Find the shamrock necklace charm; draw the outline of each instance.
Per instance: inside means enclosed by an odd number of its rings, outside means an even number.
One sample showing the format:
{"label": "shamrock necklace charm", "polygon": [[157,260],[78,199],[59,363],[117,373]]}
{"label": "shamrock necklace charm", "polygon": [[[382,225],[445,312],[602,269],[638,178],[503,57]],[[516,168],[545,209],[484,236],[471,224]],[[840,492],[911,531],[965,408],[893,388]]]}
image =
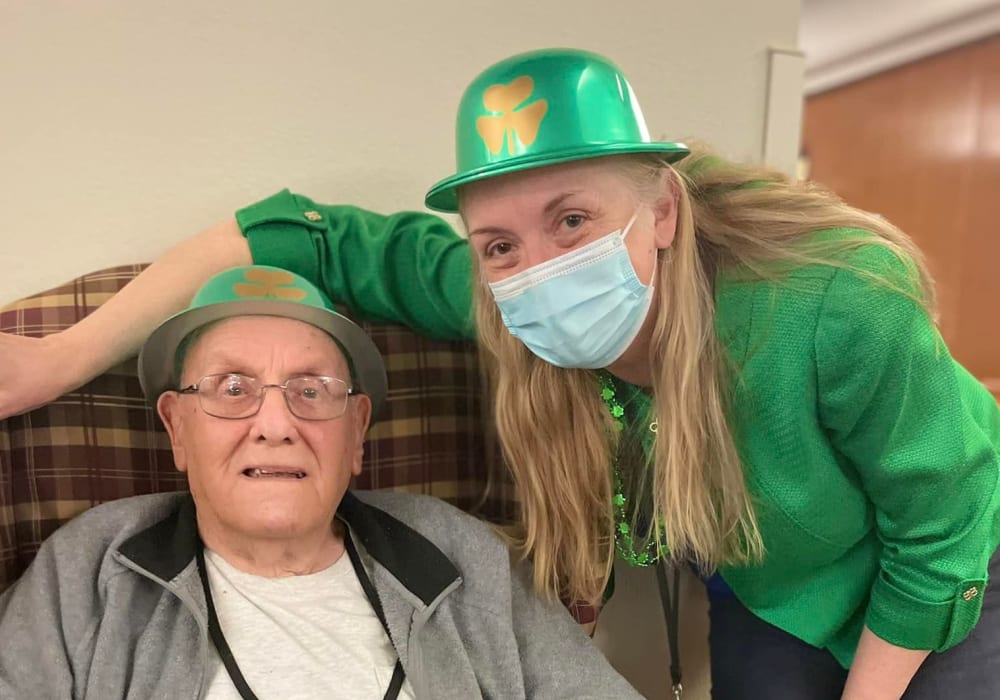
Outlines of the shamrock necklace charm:
{"label": "shamrock necklace charm", "polygon": [[[655,564],[659,558],[661,549],[655,538],[649,539],[641,552],[635,552],[635,539],[630,525],[617,454],[613,457],[612,470],[614,493],[612,498],[615,518],[614,534],[617,552],[630,566],[645,567]],[[612,417],[615,430],[621,433],[624,429],[624,408],[617,398],[613,381],[607,372],[598,372],[601,389],[600,395]],[[656,434],[658,426],[655,419],[648,427],[651,432]]]}

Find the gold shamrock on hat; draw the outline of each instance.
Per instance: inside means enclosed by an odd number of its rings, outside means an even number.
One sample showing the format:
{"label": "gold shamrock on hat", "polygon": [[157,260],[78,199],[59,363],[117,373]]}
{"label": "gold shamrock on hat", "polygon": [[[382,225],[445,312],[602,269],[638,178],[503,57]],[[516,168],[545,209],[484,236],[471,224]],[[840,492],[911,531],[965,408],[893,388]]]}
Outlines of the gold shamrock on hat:
{"label": "gold shamrock on hat", "polygon": [[270,270],[255,268],[245,270],[244,277],[250,283],[235,283],[232,290],[240,297],[263,298],[275,298],[296,301],[300,301],[306,298],[308,292],[295,286],[295,277],[287,271]]}
{"label": "gold shamrock on hat", "polygon": [[522,76],[507,84],[492,85],[483,92],[483,104],[486,109],[499,114],[480,116],[476,122],[476,129],[491,153],[495,155],[500,153],[506,142],[509,155],[515,155],[515,137],[525,146],[530,146],[536,139],[541,122],[547,111],[547,100],[539,99],[524,106],[520,106],[530,98],[534,88],[534,80],[528,76]]}

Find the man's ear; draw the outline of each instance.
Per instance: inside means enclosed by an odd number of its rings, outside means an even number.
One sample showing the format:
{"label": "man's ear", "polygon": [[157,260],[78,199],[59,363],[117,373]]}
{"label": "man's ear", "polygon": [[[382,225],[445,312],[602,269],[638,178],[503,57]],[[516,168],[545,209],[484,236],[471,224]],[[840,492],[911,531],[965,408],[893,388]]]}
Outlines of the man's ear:
{"label": "man's ear", "polygon": [[352,473],[357,477],[361,473],[364,450],[365,435],[370,424],[372,411],[372,404],[370,398],[363,394],[353,395],[349,400],[352,404],[347,415],[351,421],[351,437],[354,441],[354,448],[352,452]]}
{"label": "man's ear", "polygon": [[185,451],[180,436],[182,432],[183,420],[179,399],[180,395],[173,391],[165,391],[157,401],[157,410],[169,436],[175,465],[179,472],[187,472],[187,464]]}
{"label": "man's ear", "polygon": [[669,248],[672,244],[676,235],[680,187],[676,180],[677,176],[672,170],[665,170],[662,193],[652,205],[654,216],[654,239],[656,248],[661,250]]}

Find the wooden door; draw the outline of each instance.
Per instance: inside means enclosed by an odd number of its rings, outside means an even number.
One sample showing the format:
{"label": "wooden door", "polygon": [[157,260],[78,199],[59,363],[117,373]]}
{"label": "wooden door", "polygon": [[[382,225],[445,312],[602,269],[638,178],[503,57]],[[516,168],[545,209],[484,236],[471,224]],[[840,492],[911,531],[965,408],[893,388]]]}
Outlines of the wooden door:
{"label": "wooden door", "polygon": [[832,188],[849,203],[885,216],[912,236],[927,254],[940,291],[943,334],[954,356],[1000,397],[1000,155],[1000,37],[993,37],[809,98],[804,108],[803,145],[811,166],[810,177]]}

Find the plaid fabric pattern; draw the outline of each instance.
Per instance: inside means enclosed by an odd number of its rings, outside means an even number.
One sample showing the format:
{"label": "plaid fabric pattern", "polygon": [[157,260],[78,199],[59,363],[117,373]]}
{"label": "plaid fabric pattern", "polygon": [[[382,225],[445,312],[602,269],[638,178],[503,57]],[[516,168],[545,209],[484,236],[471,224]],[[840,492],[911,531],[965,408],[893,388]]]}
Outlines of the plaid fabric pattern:
{"label": "plaid fabric pattern", "polygon": [[[141,395],[134,358],[47,406],[0,422],[0,591],[10,586],[29,564],[41,542],[64,522],[95,504],[123,497],[186,488],[186,479],[173,466],[168,437],[154,410]],[[384,355],[390,384],[385,414],[369,435],[363,472],[354,484],[359,488],[386,489],[435,495],[495,523],[510,522],[515,515],[514,493],[495,444],[486,431],[476,353],[472,343],[432,341],[394,324],[362,324]],[[128,265],[98,271],[0,309],[0,332],[39,337],[65,329],[85,317],[142,271],[144,265]]]}

